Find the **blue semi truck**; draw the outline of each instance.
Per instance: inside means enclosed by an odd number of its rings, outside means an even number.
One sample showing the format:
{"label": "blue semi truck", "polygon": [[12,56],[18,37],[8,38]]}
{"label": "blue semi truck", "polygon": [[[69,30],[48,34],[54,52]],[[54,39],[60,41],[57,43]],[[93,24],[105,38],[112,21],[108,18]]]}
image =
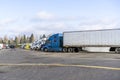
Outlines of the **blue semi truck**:
{"label": "blue semi truck", "polygon": [[78,52],[83,50],[87,51],[96,52],[107,52],[112,51],[119,52],[120,50],[120,40],[119,36],[120,32],[120,29],[106,29],[104,30],[93,30],[77,31],[72,31],[64,32],[63,34],[59,33],[51,35],[46,41],[45,44],[42,45],[41,48],[42,51],[51,51],[62,52],[60,51],[67,52]]}
{"label": "blue semi truck", "polygon": [[45,44],[42,45],[41,50],[46,52],[49,51],[55,51],[59,52],[60,50],[60,53],[63,49],[63,35],[59,33],[58,34],[54,34],[47,39]]}

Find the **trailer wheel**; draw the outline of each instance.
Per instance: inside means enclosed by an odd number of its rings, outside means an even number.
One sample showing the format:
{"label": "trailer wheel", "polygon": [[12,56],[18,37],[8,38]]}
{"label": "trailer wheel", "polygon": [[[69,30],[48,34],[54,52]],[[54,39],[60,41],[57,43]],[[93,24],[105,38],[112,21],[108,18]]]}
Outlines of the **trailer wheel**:
{"label": "trailer wheel", "polygon": [[75,52],[79,52],[79,48],[74,48],[73,52],[74,51]]}
{"label": "trailer wheel", "polygon": [[115,54],[116,53],[120,54],[120,48],[116,48],[115,50]]}
{"label": "trailer wheel", "polygon": [[68,48],[68,52],[73,52],[73,48]]}

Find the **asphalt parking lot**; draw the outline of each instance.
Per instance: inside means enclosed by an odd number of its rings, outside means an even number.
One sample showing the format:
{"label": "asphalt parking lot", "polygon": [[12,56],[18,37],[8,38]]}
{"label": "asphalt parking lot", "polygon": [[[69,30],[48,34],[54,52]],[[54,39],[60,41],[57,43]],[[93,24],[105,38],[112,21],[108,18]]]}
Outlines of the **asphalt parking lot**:
{"label": "asphalt parking lot", "polygon": [[66,53],[46,52],[33,51],[20,49],[10,50],[12,49],[3,49],[5,50],[0,50],[0,80],[120,80],[120,54],[108,53],[88,53],[84,52],[74,53]]}

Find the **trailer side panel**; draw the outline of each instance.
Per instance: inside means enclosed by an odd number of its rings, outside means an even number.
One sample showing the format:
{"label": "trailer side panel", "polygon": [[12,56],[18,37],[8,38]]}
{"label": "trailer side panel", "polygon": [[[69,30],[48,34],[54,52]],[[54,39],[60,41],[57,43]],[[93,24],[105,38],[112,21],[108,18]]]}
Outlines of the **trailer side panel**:
{"label": "trailer side panel", "polygon": [[82,31],[68,32],[64,32],[63,37],[63,46],[64,46],[78,47],[76,46],[81,47],[79,46],[83,47],[81,46],[88,47],[120,47],[120,29],[112,29],[110,30],[98,30]]}

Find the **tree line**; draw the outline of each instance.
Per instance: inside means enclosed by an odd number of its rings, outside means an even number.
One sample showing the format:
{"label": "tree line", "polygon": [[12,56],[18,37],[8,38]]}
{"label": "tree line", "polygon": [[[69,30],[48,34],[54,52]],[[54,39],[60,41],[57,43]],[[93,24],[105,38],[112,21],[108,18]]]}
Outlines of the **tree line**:
{"label": "tree line", "polygon": [[4,38],[0,38],[0,43],[7,44],[12,44],[16,45],[26,43],[30,43],[34,42],[35,39],[34,34],[32,34],[29,36],[24,35],[20,36],[15,36],[15,38],[10,38],[9,40],[7,36],[4,36]]}

